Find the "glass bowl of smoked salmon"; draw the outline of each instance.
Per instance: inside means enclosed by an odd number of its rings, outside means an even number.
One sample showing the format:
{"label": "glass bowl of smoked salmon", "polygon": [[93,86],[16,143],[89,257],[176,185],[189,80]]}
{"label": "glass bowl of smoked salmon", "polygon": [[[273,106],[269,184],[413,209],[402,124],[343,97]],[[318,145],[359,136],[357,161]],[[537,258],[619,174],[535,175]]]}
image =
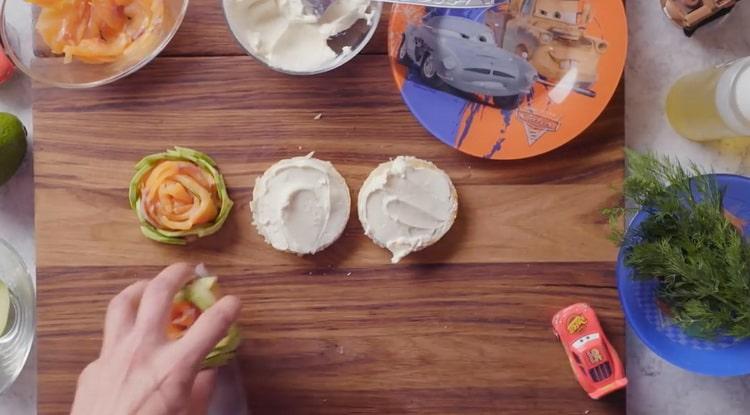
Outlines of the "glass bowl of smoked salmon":
{"label": "glass bowl of smoked salmon", "polygon": [[16,66],[35,81],[62,88],[89,88],[108,84],[131,74],[147,64],[162,51],[178,31],[187,10],[188,0],[5,0],[0,15],[0,37],[6,53]]}

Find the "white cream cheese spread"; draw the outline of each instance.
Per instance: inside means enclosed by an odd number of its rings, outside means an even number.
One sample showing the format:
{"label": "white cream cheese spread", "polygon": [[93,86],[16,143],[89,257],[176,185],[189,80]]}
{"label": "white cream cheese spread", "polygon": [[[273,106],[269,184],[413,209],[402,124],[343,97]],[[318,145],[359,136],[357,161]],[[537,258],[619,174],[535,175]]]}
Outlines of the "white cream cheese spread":
{"label": "white cream cheese spread", "polygon": [[279,250],[296,253],[300,255],[314,254],[328,247],[340,237],[349,219],[351,204],[349,190],[344,179],[331,163],[313,158],[312,153],[305,157],[298,157],[280,161],[272,166],[257,180],[253,193],[253,200],[250,205],[253,216],[253,222],[259,232],[271,246]]}
{"label": "white cream cheese spread", "polygon": [[342,53],[337,53],[328,45],[328,40],[353,26],[359,19],[365,19],[371,26],[373,14],[370,7],[370,0],[334,0],[320,17],[305,9],[303,0],[224,0],[228,20],[239,41],[259,58],[271,66],[282,70],[294,72],[312,72],[331,65],[352,48],[344,47]]}
{"label": "white cream cheese spread", "polygon": [[373,171],[362,186],[358,200],[358,214],[366,234],[379,245],[390,250],[393,255],[392,262],[397,263],[405,256],[435,243],[445,235],[454,223],[457,213],[457,193],[448,175],[429,162],[411,157],[400,156],[394,160],[382,164]]}

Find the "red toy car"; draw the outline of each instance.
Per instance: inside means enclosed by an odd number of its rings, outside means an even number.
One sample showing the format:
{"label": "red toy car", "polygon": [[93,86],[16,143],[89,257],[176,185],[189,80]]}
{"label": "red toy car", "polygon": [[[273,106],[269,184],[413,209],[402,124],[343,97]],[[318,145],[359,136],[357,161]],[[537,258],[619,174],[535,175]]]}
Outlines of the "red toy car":
{"label": "red toy car", "polygon": [[579,383],[592,399],[597,399],[616,390],[623,388],[628,384],[625,376],[623,365],[617,353],[605,336],[594,310],[588,304],[579,303],[570,306],[558,312],[553,318],[552,322],[555,334],[561,341],[565,350],[574,373]]}

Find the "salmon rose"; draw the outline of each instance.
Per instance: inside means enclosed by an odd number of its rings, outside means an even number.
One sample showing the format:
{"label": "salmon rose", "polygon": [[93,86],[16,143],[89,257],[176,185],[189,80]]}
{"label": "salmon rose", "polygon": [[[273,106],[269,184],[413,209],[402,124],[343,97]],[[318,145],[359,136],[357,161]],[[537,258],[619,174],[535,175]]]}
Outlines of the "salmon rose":
{"label": "salmon rose", "polygon": [[149,238],[163,243],[183,245],[194,239],[210,235],[218,231],[226,220],[233,205],[228,193],[222,176],[216,168],[215,162],[205,154],[191,149],[177,147],[162,153],[147,156],[136,165],[136,173],[131,182],[129,196],[131,208],[135,211],[141,224],[142,233]]}

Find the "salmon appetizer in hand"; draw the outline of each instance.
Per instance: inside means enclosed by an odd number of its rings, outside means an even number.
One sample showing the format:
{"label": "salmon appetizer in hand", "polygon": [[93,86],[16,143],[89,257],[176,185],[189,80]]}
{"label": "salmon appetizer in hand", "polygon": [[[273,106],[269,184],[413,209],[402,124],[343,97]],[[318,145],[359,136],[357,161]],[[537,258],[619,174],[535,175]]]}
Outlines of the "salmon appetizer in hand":
{"label": "salmon appetizer in hand", "polygon": [[143,235],[153,240],[169,244],[183,245],[192,240],[213,234],[220,229],[231,211],[233,203],[229,196],[222,176],[217,169],[214,161],[203,153],[190,149],[178,147],[172,150],[147,156],[136,165],[136,173],[131,182],[129,196],[131,208],[137,213]]}
{"label": "salmon appetizer in hand", "polygon": [[95,64],[110,63],[129,55],[140,57],[147,53],[159,38],[165,9],[163,0],[26,0],[42,9],[35,24],[38,32],[53,54],[64,55],[66,64],[75,58],[81,62]]}
{"label": "salmon appetizer in hand", "polygon": [[[189,283],[175,295],[170,311],[170,316],[167,328],[167,337],[171,340],[176,340],[184,336],[197,320],[200,315],[215,304],[221,297],[217,277],[209,274],[202,264],[196,267],[196,279]],[[240,343],[240,334],[237,324],[233,324],[225,337],[220,340],[202,362],[202,368],[217,367],[225,365],[233,358]]]}

